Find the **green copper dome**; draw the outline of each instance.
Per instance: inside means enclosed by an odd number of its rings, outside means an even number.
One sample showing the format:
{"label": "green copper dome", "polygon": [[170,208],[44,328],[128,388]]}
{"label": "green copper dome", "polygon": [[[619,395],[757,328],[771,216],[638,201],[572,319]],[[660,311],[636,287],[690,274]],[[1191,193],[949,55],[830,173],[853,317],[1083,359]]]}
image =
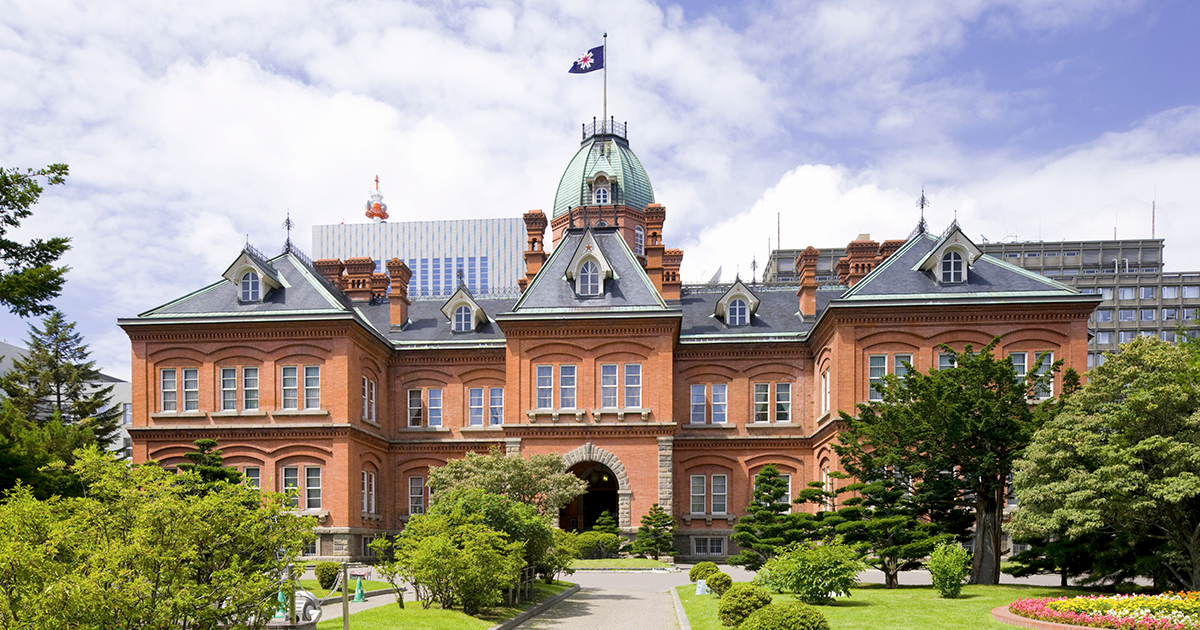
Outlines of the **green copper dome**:
{"label": "green copper dome", "polygon": [[[560,181],[553,206],[552,217],[563,215],[573,208],[586,205],[624,205],[641,210],[655,201],[650,181],[640,161],[630,148],[626,139],[624,125],[617,124],[608,129],[611,133],[597,133],[593,125],[590,136],[585,126],[585,137],[580,148],[568,165]],[[606,202],[596,203],[591,182],[601,173],[607,176],[612,188]]]}

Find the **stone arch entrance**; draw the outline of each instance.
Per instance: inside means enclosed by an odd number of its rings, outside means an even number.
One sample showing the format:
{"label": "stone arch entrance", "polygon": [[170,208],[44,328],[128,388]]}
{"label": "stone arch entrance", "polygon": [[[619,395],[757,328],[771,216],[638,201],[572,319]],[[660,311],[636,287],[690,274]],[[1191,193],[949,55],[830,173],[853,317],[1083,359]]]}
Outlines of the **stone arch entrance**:
{"label": "stone arch entrance", "polygon": [[564,461],[569,471],[588,482],[588,490],[560,512],[560,527],[565,530],[584,531],[591,528],[602,511],[607,510],[615,515],[619,527],[625,529],[630,527],[630,508],[632,492],[625,467],[614,454],[588,443],[564,455]]}

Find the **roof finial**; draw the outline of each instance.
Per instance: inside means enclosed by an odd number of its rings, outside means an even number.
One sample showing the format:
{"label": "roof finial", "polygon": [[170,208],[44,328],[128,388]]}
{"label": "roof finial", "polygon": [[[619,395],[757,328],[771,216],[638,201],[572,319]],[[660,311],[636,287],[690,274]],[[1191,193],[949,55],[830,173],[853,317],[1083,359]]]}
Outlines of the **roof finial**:
{"label": "roof finial", "polygon": [[295,226],[294,222],[290,218],[290,207],[287,211],[287,215],[285,220],[282,225],[286,230],[287,234],[284,249],[285,252],[290,253],[292,250],[292,243],[290,239],[290,232]]}
{"label": "roof finial", "polygon": [[375,187],[378,192],[379,189],[379,178],[378,173],[375,177]]}
{"label": "roof finial", "polygon": [[752,261],[750,265],[750,268],[752,272],[752,284],[756,284],[756,271],[758,267],[756,260],[756,255],[752,256]]}
{"label": "roof finial", "polygon": [[925,195],[923,186],[922,185],[921,195],[916,204],[920,211],[920,219],[917,227],[914,232],[916,234],[924,234],[927,230],[927,224],[924,215],[924,209],[932,204]]}

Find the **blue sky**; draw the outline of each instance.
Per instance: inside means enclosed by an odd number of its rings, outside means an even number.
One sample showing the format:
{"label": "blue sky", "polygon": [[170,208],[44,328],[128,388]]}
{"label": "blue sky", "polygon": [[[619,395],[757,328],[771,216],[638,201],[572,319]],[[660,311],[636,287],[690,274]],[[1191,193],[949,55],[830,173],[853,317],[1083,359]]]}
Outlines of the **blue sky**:
{"label": "blue sky", "polygon": [[[0,166],[71,165],[69,184],[51,190],[17,237],[71,236],[69,281],[57,305],[80,326],[105,371],[127,378],[130,345],[114,323],[217,280],[245,240],[275,252],[285,237],[279,225],[290,210],[300,246],[308,249],[311,225],[367,220],[361,214],[366,193],[378,173],[393,220],[511,216],[551,205],[558,178],[578,144],[578,124],[600,114],[600,75],[567,75],[569,62],[609,32],[609,112],[630,123],[630,139],[668,213],[666,243],[685,250],[684,280],[708,279],[719,265],[727,275],[765,257],[779,218],[784,247],[842,245],[864,231],[877,239],[906,237],[918,218],[914,202],[923,187],[933,203],[926,216],[938,230],[956,215],[972,237],[1060,240],[1150,237],[1150,204],[1157,194],[1157,236],[1165,238],[1167,271],[1200,270],[1200,222],[1193,219],[1200,200],[1199,4],[1185,1],[1091,0],[877,0],[726,3],[611,0],[602,6],[565,0],[311,3],[222,1],[179,6],[150,0],[105,2],[0,0]],[[0,340],[24,344],[26,322],[0,315]]]}

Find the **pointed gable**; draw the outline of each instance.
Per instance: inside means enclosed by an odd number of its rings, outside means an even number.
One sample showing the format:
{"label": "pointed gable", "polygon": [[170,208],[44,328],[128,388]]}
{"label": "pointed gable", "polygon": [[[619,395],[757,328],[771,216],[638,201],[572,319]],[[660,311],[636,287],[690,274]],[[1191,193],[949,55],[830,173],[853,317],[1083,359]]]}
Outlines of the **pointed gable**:
{"label": "pointed gable", "polygon": [[[716,302],[714,315],[723,320],[728,326],[740,326],[748,324],[756,312],[761,301],[742,281],[738,278],[728,291]],[[736,306],[733,310],[729,309],[732,305]],[[741,300],[740,305],[734,302]]]}
{"label": "pointed gable", "polygon": [[[972,266],[983,253],[962,231],[958,223],[954,220],[938,239],[929,252],[922,258],[917,267],[922,270],[940,277],[940,266],[949,254],[957,254],[967,267]],[[960,270],[965,276],[967,269]]]}
{"label": "pointed gable", "polygon": [[278,289],[284,286],[283,282],[276,269],[254,248],[247,244],[237,258],[226,270],[222,275],[225,279],[236,287],[242,284],[248,273],[253,273],[255,280],[265,286],[255,289],[256,296],[253,301],[260,301],[270,289]]}
{"label": "pointed gable", "polygon": [[[451,329],[455,332],[471,332],[477,330],[480,325],[488,321],[488,317],[484,310],[471,294],[465,285],[460,284],[459,288],[444,304],[441,309],[442,313],[451,324]],[[460,317],[460,309],[466,309],[465,313],[468,317]]]}

